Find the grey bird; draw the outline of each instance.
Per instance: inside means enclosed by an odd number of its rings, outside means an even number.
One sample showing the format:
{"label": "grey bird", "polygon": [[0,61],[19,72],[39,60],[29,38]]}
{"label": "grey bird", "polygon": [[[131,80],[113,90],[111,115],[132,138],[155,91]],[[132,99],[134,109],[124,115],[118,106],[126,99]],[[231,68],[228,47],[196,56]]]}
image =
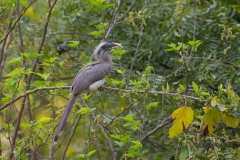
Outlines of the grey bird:
{"label": "grey bird", "polygon": [[104,85],[105,81],[105,76],[107,76],[110,72],[111,67],[112,65],[112,61],[110,53],[112,48],[120,47],[123,48],[120,44],[109,41],[107,42],[103,42],[98,45],[95,49],[93,54],[96,60],[95,62],[90,63],[81,69],[75,77],[72,83],[70,90],[71,93],[72,91],[72,95],[68,102],[61,119],[56,133],[53,140],[55,142],[57,142],[59,135],[63,129],[66,123],[71,110],[78,95],[84,92],[85,91],[95,91],[99,89],[100,87]]}

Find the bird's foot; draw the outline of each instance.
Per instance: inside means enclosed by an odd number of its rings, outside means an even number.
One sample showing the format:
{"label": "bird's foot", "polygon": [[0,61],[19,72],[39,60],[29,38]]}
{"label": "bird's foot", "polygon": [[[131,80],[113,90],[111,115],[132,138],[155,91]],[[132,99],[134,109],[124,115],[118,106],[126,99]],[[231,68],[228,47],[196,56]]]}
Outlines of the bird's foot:
{"label": "bird's foot", "polygon": [[98,88],[98,91],[103,91],[104,89],[102,86]]}

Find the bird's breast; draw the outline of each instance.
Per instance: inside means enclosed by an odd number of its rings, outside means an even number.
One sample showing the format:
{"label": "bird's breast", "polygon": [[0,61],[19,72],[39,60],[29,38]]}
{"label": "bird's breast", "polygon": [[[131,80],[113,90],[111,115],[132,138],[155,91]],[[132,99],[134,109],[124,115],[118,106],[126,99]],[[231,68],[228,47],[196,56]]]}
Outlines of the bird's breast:
{"label": "bird's breast", "polygon": [[100,87],[104,85],[105,81],[105,77],[104,79],[102,79],[98,81],[97,81],[90,85],[88,89],[90,90],[88,91],[97,91]]}

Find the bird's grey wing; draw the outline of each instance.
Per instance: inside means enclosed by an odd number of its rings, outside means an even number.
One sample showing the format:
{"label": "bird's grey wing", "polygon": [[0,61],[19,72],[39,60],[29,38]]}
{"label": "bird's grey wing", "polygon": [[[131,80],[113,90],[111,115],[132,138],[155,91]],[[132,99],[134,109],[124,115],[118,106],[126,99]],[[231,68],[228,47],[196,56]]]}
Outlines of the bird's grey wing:
{"label": "bird's grey wing", "polygon": [[75,94],[81,93],[83,91],[87,89],[90,85],[99,80],[104,79],[104,77],[110,73],[110,64],[103,62],[97,62],[99,63],[94,63],[85,67],[84,68],[75,78],[74,82],[72,85],[72,93]]}
{"label": "bird's grey wing", "polygon": [[72,83],[70,90],[71,93],[73,89],[74,84],[75,86],[76,80],[80,75],[81,74],[85,71],[90,69],[95,65],[100,63],[102,62],[96,61],[98,62],[94,62],[90,63],[86,66],[80,69],[80,70],[75,77]]}

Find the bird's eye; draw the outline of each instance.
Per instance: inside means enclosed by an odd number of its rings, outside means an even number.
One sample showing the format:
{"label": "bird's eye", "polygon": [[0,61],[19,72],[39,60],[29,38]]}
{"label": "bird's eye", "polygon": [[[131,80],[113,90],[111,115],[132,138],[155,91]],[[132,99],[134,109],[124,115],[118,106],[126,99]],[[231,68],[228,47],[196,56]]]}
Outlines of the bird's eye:
{"label": "bird's eye", "polygon": [[102,49],[105,50],[106,48],[105,44],[103,47],[102,45]]}

